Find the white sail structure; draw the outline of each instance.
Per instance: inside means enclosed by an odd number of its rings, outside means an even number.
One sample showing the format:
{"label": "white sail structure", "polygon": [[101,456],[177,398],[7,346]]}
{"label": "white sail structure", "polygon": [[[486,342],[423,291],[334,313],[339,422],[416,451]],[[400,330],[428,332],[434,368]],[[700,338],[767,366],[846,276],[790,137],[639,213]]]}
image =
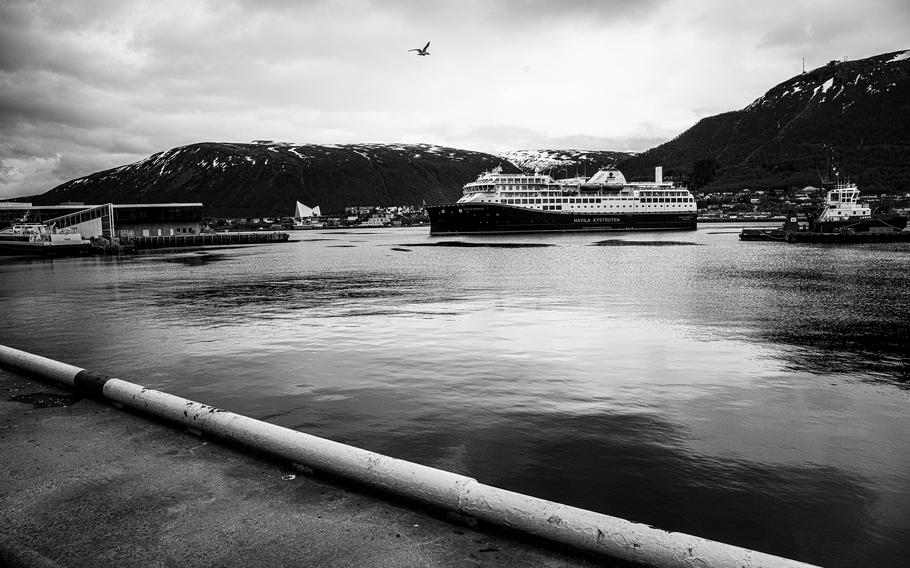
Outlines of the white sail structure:
{"label": "white sail structure", "polygon": [[299,219],[303,218],[312,217],[320,217],[321,215],[320,207],[318,206],[311,208],[298,201],[297,200],[296,205],[295,213],[294,217]]}

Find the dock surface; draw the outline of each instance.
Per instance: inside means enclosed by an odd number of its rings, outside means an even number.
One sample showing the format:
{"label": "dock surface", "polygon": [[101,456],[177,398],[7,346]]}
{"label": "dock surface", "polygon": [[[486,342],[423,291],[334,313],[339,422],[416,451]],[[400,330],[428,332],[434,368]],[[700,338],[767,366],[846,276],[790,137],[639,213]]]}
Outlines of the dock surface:
{"label": "dock surface", "polygon": [[0,369],[0,457],[5,475],[0,476],[0,566],[161,566],[362,566],[393,567],[426,566],[575,567],[624,565],[583,556],[486,526],[471,527],[445,518],[443,514],[318,477],[310,477],[266,457],[253,455],[75,394],[70,391]]}

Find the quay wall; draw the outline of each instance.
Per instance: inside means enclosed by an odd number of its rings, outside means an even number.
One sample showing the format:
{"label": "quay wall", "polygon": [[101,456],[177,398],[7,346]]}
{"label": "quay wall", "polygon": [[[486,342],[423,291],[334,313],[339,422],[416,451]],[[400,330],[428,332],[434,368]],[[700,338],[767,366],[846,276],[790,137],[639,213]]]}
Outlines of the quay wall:
{"label": "quay wall", "polygon": [[60,384],[119,407],[127,407],[183,427],[198,435],[204,434],[280,458],[298,466],[339,476],[373,488],[521,532],[567,545],[578,550],[654,567],[671,568],[713,567],[722,568],[795,568],[811,565],[682,533],[664,531],[650,526],[485,485],[472,478],[394,458],[271,424],[23,351],[0,345],[0,366],[19,373]]}
{"label": "quay wall", "polygon": [[289,234],[282,232],[230,232],[226,233],[208,233],[133,237],[123,241],[133,246],[136,250],[140,250],[217,245],[252,244],[279,242],[285,242],[289,240]]}

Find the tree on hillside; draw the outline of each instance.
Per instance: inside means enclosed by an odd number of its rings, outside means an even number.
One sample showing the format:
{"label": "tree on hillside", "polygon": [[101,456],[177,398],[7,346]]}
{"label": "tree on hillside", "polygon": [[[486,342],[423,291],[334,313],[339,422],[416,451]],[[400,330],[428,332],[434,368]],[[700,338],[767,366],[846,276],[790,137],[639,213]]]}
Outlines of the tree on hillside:
{"label": "tree on hillside", "polygon": [[717,160],[713,158],[705,158],[697,160],[693,163],[690,181],[690,189],[696,189],[707,185],[713,181],[715,177],[717,169]]}

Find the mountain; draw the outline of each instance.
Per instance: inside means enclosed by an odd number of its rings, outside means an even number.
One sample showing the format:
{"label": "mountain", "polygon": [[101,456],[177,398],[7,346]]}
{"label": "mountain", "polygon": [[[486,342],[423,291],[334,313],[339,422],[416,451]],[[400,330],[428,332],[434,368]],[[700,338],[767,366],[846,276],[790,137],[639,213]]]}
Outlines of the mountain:
{"label": "mountain", "polygon": [[499,155],[528,174],[536,170],[559,179],[593,175],[600,167],[615,166],[618,162],[630,158],[632,154],[625,152],[603,151],[569,150],[514,150]]}
{"label": "mountain", "polygon": [[625,153],[590,151],[519,151],[495,155],[423,144],[415,145],[354,144],[346,145],[300,145],[269,141],[256,141],[248,144],[226,143],[199,143],[167,150],[132,164],[92,174],[63,184],[42,195],[26,199],[38,205],[75,201],[87,203],[131,203],[202,202],[206,215],[220,217],[291,216],[298,200],[310,206],[319,205],[323,212],[337,212],[348,206],[375,206],[435,204],[453,202],[462,195],[462,186],[484,172],[500,165],[506,173],[539,169],[560,177],[571,177],[582,170],[592,173],[601,166],[614,164],[619,157],[629,157]]}
{"label": "mountain", "polygon": [[96,173],[64,183],[44,194],[26,199],[38,205],[75,201],[87,203],[135,203],[202,202],[206,215],[220,217],[291,216],[298,200],[310,206],[319,206],[323,212],[337,212],[348,206],[444,204],[460,197],[463,185],[484,171],[501,165],[506,172],[519,171],[502,158],[489,154],[423,144],[415,145],[354,144],[348,145],[297,145],[267,141],[250,143],[200,143],[175,148],[128,165]]}
{"label": "mountain", "polygon": [[792,78],[774,87],[744,109],[706,118],[671,141],[620,163],[619,167],[628,179],[642,179],[658,165],[664,166],[664,176],[688,184],[690,189],[708,192],[750,189],[798,188],[820,183],[820,178],[837,174],[856,182],[864,193],[887,193],[910,189],[910,50],[853,61],[836,61]]}

